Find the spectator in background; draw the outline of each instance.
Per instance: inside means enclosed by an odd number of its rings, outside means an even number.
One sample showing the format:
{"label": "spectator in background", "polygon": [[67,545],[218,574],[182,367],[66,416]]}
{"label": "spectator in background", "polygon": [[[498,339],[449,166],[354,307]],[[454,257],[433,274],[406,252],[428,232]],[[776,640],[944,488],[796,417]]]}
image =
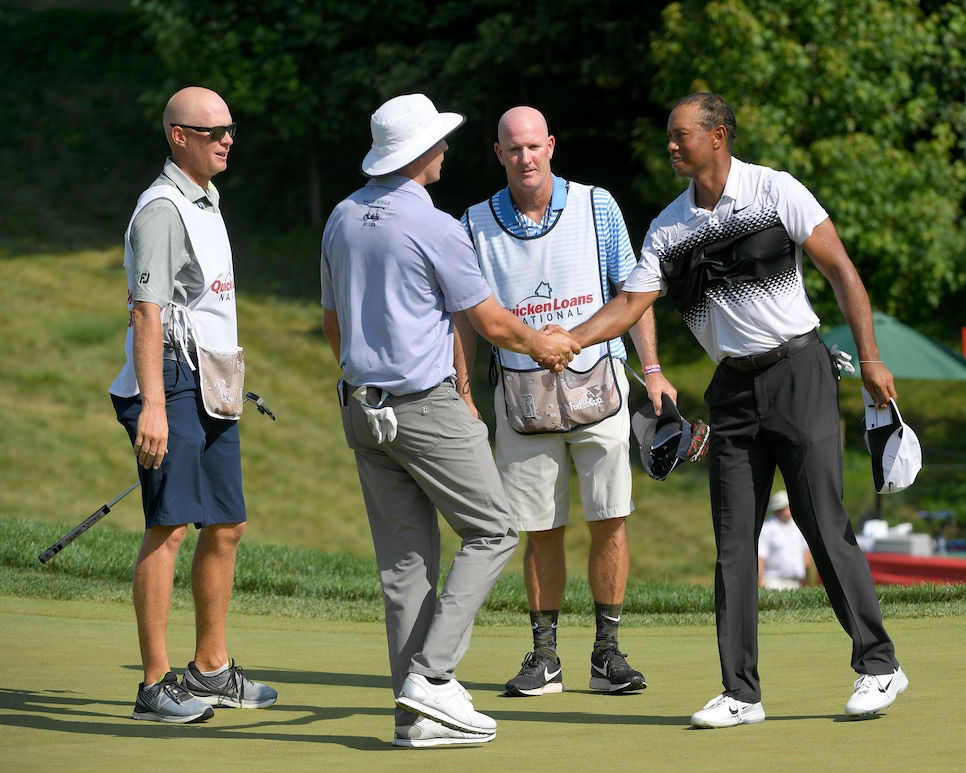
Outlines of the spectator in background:
{"label": "spectator in background", "polygon": [[763,588],[784,590],[797,588],[806,584],[808,570],[811,565],[811,555],[804,537],[792,518],[787,492],[779,489],[771,498],[767,509],[773,514],[763,523],[758,542],[758,565],[759,587]]}

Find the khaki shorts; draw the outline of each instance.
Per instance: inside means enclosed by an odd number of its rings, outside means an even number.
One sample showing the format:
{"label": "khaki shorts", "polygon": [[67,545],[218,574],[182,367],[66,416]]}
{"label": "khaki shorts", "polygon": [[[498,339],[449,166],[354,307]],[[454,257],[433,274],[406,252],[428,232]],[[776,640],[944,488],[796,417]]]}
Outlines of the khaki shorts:
{"label": "khaki shorts", "polygon": [[577,473],[584,512],[587,522],[624,517],[634,509],[631,492],[630,423],[627,401],[629,385],[621,363],[615,361],[618,386],[624,399],[622,409],[615,415],[595,424],[564,433],[522,435],[509,428],[501,382],[497,386],[494,397],[496,420],[496,461],[518,531],[543,531],[567,525],[569,521],[571,461]]}

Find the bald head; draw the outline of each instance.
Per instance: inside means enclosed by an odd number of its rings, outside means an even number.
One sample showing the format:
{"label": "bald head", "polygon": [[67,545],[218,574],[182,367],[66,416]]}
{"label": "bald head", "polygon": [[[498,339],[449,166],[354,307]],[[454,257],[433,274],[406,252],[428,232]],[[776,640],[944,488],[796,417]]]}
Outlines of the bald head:
{"label": "bald head", "polygon": [[177,92],[169,99],[163,114],[163,124],[173,160],[188,176],[202,188],[206,188],[212,177],[227,169],[229,151],[233,145],[234,126],[230,110],[222,97],[212,90],[201,87],[188,87]]}
{"label": "bald head", "polygon": [[498,126],[498,140],[502,145],[509,136],[523,132],[535,135],[541,135],[546,139],[549,135],[548,124],[543,114],[534,108],[526,106],[519,106],[507,110],[500,119]]}
{"label": "bald head", "polygon": [[538,223],[542,219],[544,210],[551,197],[553,186],[551,168],[551,161],[555,145],[554,137],[549,135],[547,121],[541,112],[531,107],[519,106],[506,111],[498,123],[498,141],[494,145],[495,152],[505,171],[512,198],[520,209]]}
{"label": "bald head", "polygon": [[180,124],[196,126],[222,126],[231,123],[231,116],[228,106],[219,94],[207,88],[192,86],[180,90],[169,99],[163,114],[163,127],[170,146],[175,150],[171,124]]}

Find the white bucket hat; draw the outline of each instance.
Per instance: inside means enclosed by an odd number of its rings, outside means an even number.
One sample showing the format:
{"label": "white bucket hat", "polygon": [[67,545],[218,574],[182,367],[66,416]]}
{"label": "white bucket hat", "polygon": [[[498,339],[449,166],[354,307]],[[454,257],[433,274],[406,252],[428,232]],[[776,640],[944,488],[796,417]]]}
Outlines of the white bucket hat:
{"label": "white bucket hat", "polygon": [[439,113],[431,101],[424,94],[411,94],[394,97],[385,103],[373,113],[370,123],[372,138],[372,146],[362,162],[362,173],[372,177],[386,175],[400,170],[464,123],[466,117],[457,113]]}

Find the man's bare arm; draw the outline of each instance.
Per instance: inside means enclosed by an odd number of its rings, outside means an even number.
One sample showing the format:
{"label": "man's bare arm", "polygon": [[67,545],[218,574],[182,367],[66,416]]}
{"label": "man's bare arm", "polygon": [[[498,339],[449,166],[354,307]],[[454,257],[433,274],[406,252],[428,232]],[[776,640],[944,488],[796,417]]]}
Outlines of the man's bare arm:
{"label": "man's bare arm", "polygon": [[471,382],[477,346],[477,333],[465,312],[460,312],[454,315],[454,365],[456,373],[456,385],[457,391],[470,408],[475,417],[480,418],[480,414],[473,399],[471,389]]}
{"label": "man's bare arm", "polygon": [[166,412],[166,399],[163,380],[163,342],[161,316],[161,308],[156,304],[144,301],[134,301],[131,317],[131,324],[133,328],[133,358],[142,406],[138,421],[134,445],[134,451],[139,462],[145,469],[158,469],[168,449],[168,424]]}
{"label": "man's bare arm", "polygon": [[658,357],[656,323],[653,305],[649,305],[636,323],[630,327],[629,332],[642,365],[644,381],[656,415],[660,415],[663,406],[662,395],[667,393],[676,404],[677,396],[677,391],[668,380],[661,370],[654,370],[655,367],[660,368],[660,361]]}
{"label": "man's bare arm", "polygon": [[483,301],[464,312],[476,331],[490,342],[505,349],[530,356],[543,367],[558,371],[563,370],[581,348],[570,335],[559,330],[547,333],[530,328],[497,302],[491,294]]}
{"label": "man's bare arm", "polygon": [[582,347],[608,340],[622,335],[638,322],[644,313],[653,303],[659,295],[659,291],[641,292],[628,292],[621,290],[588,320],[572,329],[570,333]]}
{"label": "man's bare arm", "polygon": [[847,253],[831,220],[827,219],[814,228],[811,235],[803,244],[803,248],[833,288],[838,304],[850,327],[858,350],[858,357],[864,386],[882,408],[891,399],[897,398],[892,374],[879,359],[879,351],[875,338],[871,306],[865,286]]}

